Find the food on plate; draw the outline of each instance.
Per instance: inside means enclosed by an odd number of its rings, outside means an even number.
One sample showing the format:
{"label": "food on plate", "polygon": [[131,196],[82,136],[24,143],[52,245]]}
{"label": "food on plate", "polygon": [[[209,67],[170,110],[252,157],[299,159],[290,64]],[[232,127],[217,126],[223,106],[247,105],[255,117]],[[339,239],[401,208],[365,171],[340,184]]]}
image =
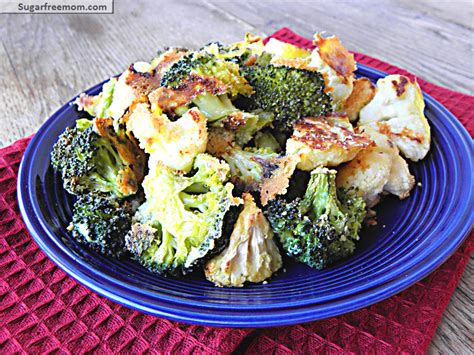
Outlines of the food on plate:
{"label": "food on plate", "polygon": [[409,78],[401,75],[390,75],[377,81],[377,90],[374,97],[360,112],[359,125],[376,127],[377,130],[391,138],[403,155],[407,158],[416,162],[425,157],[429,150],[431,137],[429,124],[424,114],[424,102],[421,90],[416,80],[412,82]]}
{"label": "food on plate", "polygon": [[360,197],[364,199],[368,207],[372,207],[379,202],[382,193],[390,193],[395,195],[402,199],[408,197],[411,190],[415,184],[415,180],[409,170],[408,165],[405,160],[401,157],[397,148],[390,138],[382,134],[372,127],[365,127],[361,126],[356,130],[365,132],[373,141],[374,145],[362,151],[352,160],[340,169],[337,176],[337,186],[349,189],[354,189]]}
{"label": "food on plate", "polygon": [[219,286],[226,286],[243,287],[245,282],[261,282],[268,278],[282,266],[282,259],[278,247],[273,239],[273,232],[261,209],[256,204],[252,196],[248,193],[243,193],[244,204],[243,209],[239,215],[229,240],[229,245],[218,255],[207,262],[205,266],[205,274],[207,279]]}
{"label": "food on plate", "polygon": [[289,201],[284,198],[279,197],[269,202],[266,214],[274,231],[278,236],[285,252],[299,261],[317,269],[321,269],[353,253],[355,249],[355,243],[359,238],[359,232],[366,214],[364,201],[349,190],[343,190],[337,191],[335,180],[337,171],[319,167],[311,172],[311,177],[303,197]]}
{"label": "food on plate", "polygon": [[146,201],[139,208],[132,221],[140,225],[135,227],[135,232],[128,234],[126,240],[128,248],[139,262],[149,269],[164,273],[172,273],[180,271],[187,273],[217,247],[224,237],[222,232],[225,215],[233,204],[239,203],[237,199],[232,195],[233,185],[227,182],[229,175],[229,168],[226,163],[207,154],[199,154],[194,161],[192,173],[186,176],[159,163],[154,166],[145,178],[143,185]]}
{"label": "food on plate", "polygon": [[176,277],[201,271],[216,286],[241,287],[248,283],[265,282],[279,273],[289,257],[316,269],[329,267],[354,253],[364,220],[373,214],[367,214],[387,193],[406,199],[416,182],[404,158],[417,161],[426,156],[430,143],[430,128],[423,113],[424,101],[418,84],[401,75],[390,75],[374,84],[367,78],[356,78],[356,61],[338,38],[315,35],[313,51],[272,39],[265,44],[261,37],[247,33],[244,40],[227,45],[214,42],[195,50],[171,47],[151,60],[132,63],[122,74],[107,81],[97,95],[80,94],[74,102],[83,117],[60,135],[51,153],[51,164],[63,181],[64,188],[76,197],[69,230],[76,241],[107,257],[133,260],[149,272]]}
{"label": "food on plate", "polygon": [[161,77],[168,67],[185,55],[187,51],[181,48],[175,49],[171,48],[158,56],[149,63],[145,62],[137,62],[133,64],[118,77],[111,78],[103,87],[102,92],[95,96],[90,96],[82,93],[75,101],[79,110],[83,110],[95,117],[111,117],[115,119],[121,118],[127,109],[128,109],[135,99],[148,94],[160,86]]}
{"label": "food on plate", "polygon": [[325,38],[316,33],[314,43],[317,47],[312,52],[310,58],[309,66],[316,69],[323,76],[325,84],[325,92],[331,97],[333,110],[338,110],[346,99],[351,95],[353,88],[355,78],[354,73],[356,69],[356,63],[353,55],[345,48],[337,37],[333,36]]}
{"label": "food on plate", "polygon": [[97,118],[93,120],[82,119],[77,121],[75,127],[66,129],[55,145],[51,154],[52,165],[61,174],[65,189],[74,194],[91,193],[100,193],[107,194],[113,197],[120,198],[131,195],[137,192],[143,179],[145,166],[145,154],[139,147],[134,137],[122,127],[114,128],[112,118]]}
{"label": "food on plate", "polygon": [[272,55],[272,60],[285,59],[299,59],[299,58],[303,59],[309,57],[311,53],[310,51],[296,46],[291,44],[280,41],[274,38],[270,38],[268,42],[265,45],[263,49],[266,52]]}
{"label": "food on plate", "polygon": [[254,88],[255,93],[249,97],[246,104],[253,108],[256,108],[273,113],[274,117],[273,123],[276,128],[282,130],[291,130],[293,123],[299,119],[309,116],[316,116],[323,115],[329,112],[331,107],[331,103],[330,98],[324,93],[324,81],[322,75],[318,72],[314,70],[301,69],[285,66],[276,66],[271,64],[247,66],[242,68],[243,75]]}
{"label": "food on plate", "polygon": [[149,156],[148,166],[152,167],[160,162],[169,167],[180,171],[189,172],[197,155],[205,152],[207,144],[207,121],[204,115],[196,108],[192,108],[187,111],[177,120],[171,121],[166,114],[160,113],[152,112],[148,103],[143,102],[135,105],[130,110],[130,115],[127,117],[126,124],[127,129],[140,141],[140,146]]}
{"label": "food on plate", "polygon": [[311,171],[320,166],[329,166],[334,167],[351,160],[362,150],[371,145],[371,140],[364,134],[354,132],[354,128],[346,116],[332,115],[334,116],[309,117],[299,120],[293,124],[294,130],[292,136],[286,141],[286,151],[288,155],[295,155],[299,156],[300,160],[297,167],[302,170]]}
{"label": "food on plate", "polygon": [[229,164],[231,175],[231,180],[240,191],[257,192],[260,196],[260,200],[263,206],[267,204],[269,200],[274,198],[276,195],[285,194],[291,177],[299,160],[297,156],[293,155],[289,155],[283,156],[270,150],[271,149],[250,147],[243,149],[237,146],[231,146],[219,155]]}
{"label": "food on plate", "polygon": [[73,219],[69,227],[74,237],[78,240],[88,244],[93,249],[107,256],[119,257],[125,254],[125,236],[123,231],[130,230],[133,213],[136,208],[132,202],[126,200],[121,201],[103,196],[90,194],[86,194],[79,197],[73,207],[74,211],[73,215]]}
{"label": "food on plate", "polygon": [[352,122],[357,120],[359,116],[360,110],[370,102],[373,98],[375,94],[376,90],[375,86],[369,79],[365,78],[360,78],[355,80],[353,85],[353,89],[349,97],[343,102],[341,110],[343,112],[347,115],[350,121]]}

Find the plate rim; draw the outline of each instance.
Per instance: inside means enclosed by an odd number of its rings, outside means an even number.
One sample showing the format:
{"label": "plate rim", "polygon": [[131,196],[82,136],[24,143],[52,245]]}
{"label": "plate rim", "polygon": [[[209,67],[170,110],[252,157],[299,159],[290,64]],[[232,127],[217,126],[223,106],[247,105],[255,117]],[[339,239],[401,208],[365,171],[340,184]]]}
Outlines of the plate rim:
{"label": "plate rim", "polygon": [[[41,139],[41,133],[47,130],[71,104],[77,95],[47,119],[29,143],[21,162],[18,174],[17,193],[20,211],[26,226],[32,237],[42,250],[58,267],[75,280],[98,294],[130,308],[164,318],[189,323],[210,326],[239,327],[244,328],[289,325],[322,319],[350,312],[378,302],[402,291],[431,273],[454,253],[468,235],[472,227],[473,214],[464,213],[471,223],[456,224],[456,229],[451,228],[450,233],[456,236],[455,243],[451,242],[448,249],[439,252],[433,257],[427,257],[409,270],[411,274],[400,280],[400,275],[396,275],[377,285],[360,292],[334,300],[304,305],[292,304],[277,307],[273,304],[268,307],[254,308],[257,306],[238,305],[229,309],[233,312],[240,310],[244,312],[252,311],[259,312],[282,313],[278,318],[270,315],[256,319],[252,316],[246,317],[227,314],[206,314],[213,311],[222,310],[222,304],[206,304],[199,301],[182,299],[182,297],[164,297],[158,306],[149,306],[132,297],[139,291],[135,287],[127,288],[125,293],[112,291],[123,291],[124,287],[97,272],[92,266],[85,265],[61,250],[65,255],[59,255],[52,249],[63,249],[51,237],[49,229],[39,220],[33,209],[28,182],[30,171],[27,164]],[[423,92],[426,101],[444,117],[448,117],[465,146],[472,148],[473,144],[470,136],[466,129],[452,113],[433,97]],[[366,65],[358,64],[358,71],[377,77],[389,75],[384,72]],[[45,233],[56,245],[49,246],[40,234]],[[82,267],[90,273],[77,272],[72,266],[77,263]],[[472,169],[473,165],[472,155],[467,154],[467,163]],[[313,312],[315,307],[324,307],[326,312]],[[100,87],[105,81],[85,91],[93,91]],[[100,281],[94,280],[90,274],[92,270],[92,275],[103,279]],[[473,198],[472,193],[467,203],[472,206]],[[184,310],[179,307],[191,308],[199,307],[195,310]],[[173,313],[173,305],[178,306]],[[207,312],[198,312],[203,309]]]}

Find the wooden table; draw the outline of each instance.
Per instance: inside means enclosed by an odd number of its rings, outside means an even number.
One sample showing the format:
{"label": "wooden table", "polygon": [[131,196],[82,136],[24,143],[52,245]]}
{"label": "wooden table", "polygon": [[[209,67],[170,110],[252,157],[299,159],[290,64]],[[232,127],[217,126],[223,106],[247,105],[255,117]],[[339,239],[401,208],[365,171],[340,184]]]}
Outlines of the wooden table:
{"label": "wooden table", "polygon": [[[460,92],[473,94],[474,82],[473,57],[472,50],[474,7],[472,0],[462,1],[393,1],[236,1],[207,0],[203,1],[133,1],[115,0],[115,13],[108,15],[44,15],[40,14],[0,15],[0,29],[2,44],[0,51],[0,106],[3,114],[0,135],[0,146],[6,145],[19,138],[35,132],[44,120],[65,102],[81,91],[124,69],[133,61],[150,59],[158,49],[173,45],[195,48],[216,39],[224,43],[239,40],[247,30],[265,36],[284,26],[289,27],[299,34],[309,37],[316,31],[325,31],[329,34],[337,34],[349,49],[362,52],[404,68],[426,80]],[[472,304],[473,264],[472,259],[446,311],[430,347],[432,353],[441,352],[472,353]]]}

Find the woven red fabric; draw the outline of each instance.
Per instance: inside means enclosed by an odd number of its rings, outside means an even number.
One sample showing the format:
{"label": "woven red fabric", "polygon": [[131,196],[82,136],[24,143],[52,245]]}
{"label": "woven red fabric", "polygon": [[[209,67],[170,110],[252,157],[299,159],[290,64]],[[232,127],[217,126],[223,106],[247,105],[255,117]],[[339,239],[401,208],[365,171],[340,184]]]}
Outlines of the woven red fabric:
{"label": "woven red fabric", "polygon": [[[114,303],[97,295],[70,278],[43,254],[26,230],[19,213],[16,197],[16,182],[19,163],[30,138],[24,138],[0,151],[0,353],[44,353],[48,352],[79,353],[90,351],[104,352],[201,353],[229,353],[235,351],[251,353],[365,352],[392,353],[396,351],[425,352],[474,247],[473,233],[460,249],[434,273],[396,296],[361,310],[326,320],[300,325],[267,329],[231,329],[206,327],[182,324],[140,313]],[[473,111],[474,97],[453,92],[418,79],[423,90],[437,99],[456,115],[472,135],[474,131]],[[356,54],[357,61],[391,73],[411,74],[388,64],[361,54]],[[311,46],[311,41],[298,36],[287,29],[283,29],[271,36],[305,47]]]}

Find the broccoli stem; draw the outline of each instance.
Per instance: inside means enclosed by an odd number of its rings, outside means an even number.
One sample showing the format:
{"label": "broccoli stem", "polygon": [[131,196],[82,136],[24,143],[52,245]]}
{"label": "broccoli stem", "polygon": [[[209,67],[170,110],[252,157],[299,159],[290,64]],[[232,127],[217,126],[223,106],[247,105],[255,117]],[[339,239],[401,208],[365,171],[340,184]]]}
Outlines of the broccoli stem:
{"label": "broccoli stem", "polygon": [[345,214],[341,211],[341,205],[337,198],[337,190],[335,180],[336,170],[329,171],[317,170],[313,172],[313,173],[308,185],[302,204],[302,213],[309,213],[315,221],[323,216],[330,219],[331,223],[336,229],[338,233],[342,233],[344,229],[346,218]]}
{"label": "broccoli stem", "polygon": [[153,255],[153,259],[155,259],[157,263],[167,265],[171,265],[173,262],[175,250],[174,243],[174,239],[172,235],[168,231],[161,227],[162,229],[162,240],[160,245],[158,248],[157,252]]}

